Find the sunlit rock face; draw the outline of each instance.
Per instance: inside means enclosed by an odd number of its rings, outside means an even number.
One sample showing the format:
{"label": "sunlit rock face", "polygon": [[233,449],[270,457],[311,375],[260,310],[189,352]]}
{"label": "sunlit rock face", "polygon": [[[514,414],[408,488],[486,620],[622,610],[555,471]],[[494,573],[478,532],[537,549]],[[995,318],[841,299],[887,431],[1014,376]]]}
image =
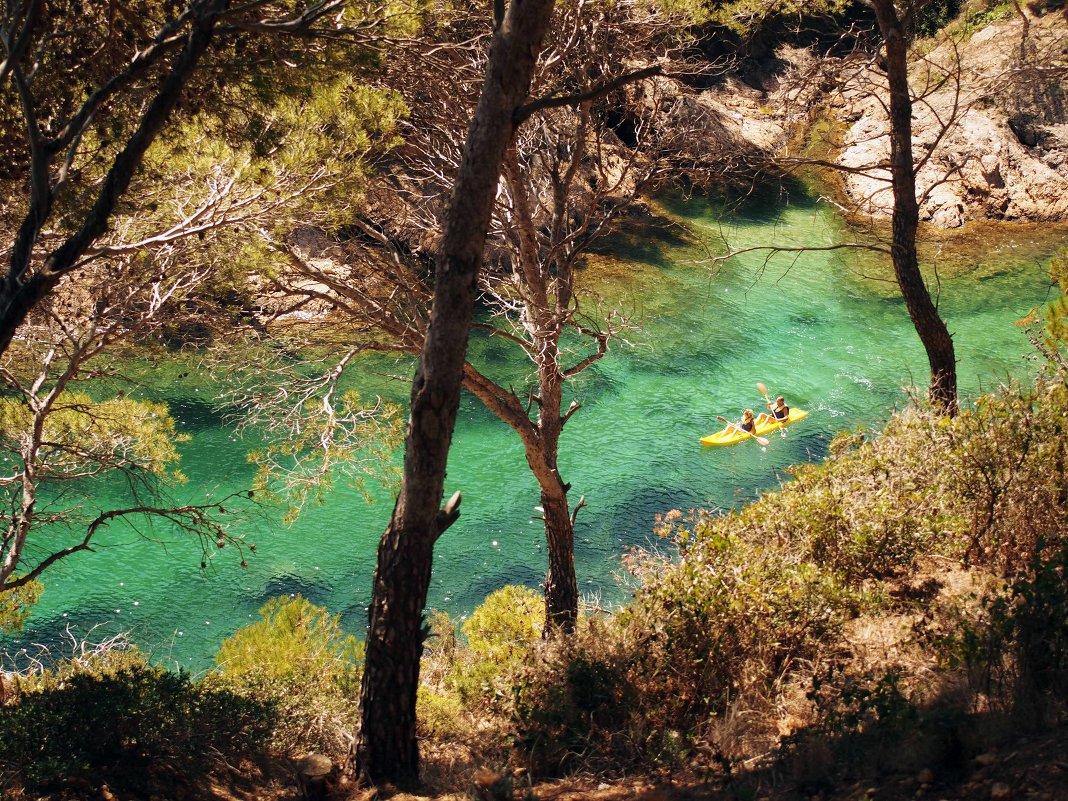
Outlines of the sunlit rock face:
{"label": "sunlit rock face", "polygon": [[[1027,37],[1021,46],[1023,23],[1017,18],[993,24],[956,47],[944,44],[912,62],[909,74],[914,93],[923,97],[913,107],[913,153],[921,165],[916,178],[922,219],[942,228],[953,228],[975,219],[1043,222],[1068,221],[1068,127],[1063,72],[1055,68],[1068,35],[1068,22],[1059,14],[1029,19]],[[845,174],[845,191],[855,206],[864,213],[889,216],[893,203],[888,171],[866,169],[889,157],[888,119],[885,107],[885,76],[875,65],[862,75],[865,88],[848,90],[840,117],[850,122],[838,160],[842,166],[865,171]]]}

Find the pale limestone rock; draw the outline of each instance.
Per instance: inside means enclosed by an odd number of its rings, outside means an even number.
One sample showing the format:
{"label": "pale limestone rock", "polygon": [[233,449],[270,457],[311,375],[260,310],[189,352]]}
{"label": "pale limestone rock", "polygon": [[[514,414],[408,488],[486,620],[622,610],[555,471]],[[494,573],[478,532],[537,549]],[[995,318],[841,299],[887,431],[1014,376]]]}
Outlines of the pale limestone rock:
{"label": "pale limestone rock", "polygon": [[[922,219],[944,228],[959,227],[972,218],[1043,222],[1068,220],[1068,128],[1057,82],[1043,86],[1041,72],[1020,78],[1016,84],[1006,84],[1004,79],[1017,65],[1021,26],[1015,17],[980,31],[959,48],[962,79],[959,93],[953,80],[913,107],[913,146],[916,159],[927,158],[916,177]],[[889,155],[888,117],[880,100],[863,91],[850,92],[844,118],[855,120],[848,130],[838,160],[843,166],[860,169],[886,161]],[[845,175],[846,194],[861,213],[888,216],[894,204],[887,169]],[[1068,41],[1068,24],[1059,14],[1031,20],[1030,34],[1040,61],[1044,52],[1058,53]],[[911,78],[914,88],[923,86],[934,65],[956,64],[957,55],[937,50],[928,55],[929,63],[914,63]],[[865,76],[880,95],[886,95],[885,76],[872,67]]]}

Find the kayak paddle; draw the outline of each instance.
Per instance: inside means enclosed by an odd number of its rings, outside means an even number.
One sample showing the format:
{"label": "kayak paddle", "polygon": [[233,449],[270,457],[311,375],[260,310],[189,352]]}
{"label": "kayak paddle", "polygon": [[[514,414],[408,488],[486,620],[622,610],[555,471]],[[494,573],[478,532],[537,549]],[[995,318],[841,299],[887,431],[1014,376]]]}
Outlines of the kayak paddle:
{"label": "kayak paddle", "polygon": [[754,433],[747,431],[737,424],[721,416],[717,415],[717,419],[725,423],[729,426],[754,439],[762,446],[766,447],[770,444],[769,440]]}
{"label": "kayak paddle", "polygon": [[771,404],[768,394],[766,386],[761,382],[757,382],[756,385],[758,389],[761,393],[767,403]]}

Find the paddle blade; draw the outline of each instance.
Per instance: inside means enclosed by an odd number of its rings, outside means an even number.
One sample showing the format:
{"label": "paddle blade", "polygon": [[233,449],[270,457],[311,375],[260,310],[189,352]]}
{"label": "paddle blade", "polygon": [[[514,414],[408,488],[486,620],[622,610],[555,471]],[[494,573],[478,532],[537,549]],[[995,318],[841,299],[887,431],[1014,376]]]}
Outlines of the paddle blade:
{"label": "paddle blade", "polygon": [[769,439],[756,435],[752,435],[755,440],[763,447],[767,447],[770,443]]}
{"label": "paddle blade", "polygon": [[767,389],[765,385],[761,382],[757,382],[756,385],[761,394],[766,397],[767,395]]}

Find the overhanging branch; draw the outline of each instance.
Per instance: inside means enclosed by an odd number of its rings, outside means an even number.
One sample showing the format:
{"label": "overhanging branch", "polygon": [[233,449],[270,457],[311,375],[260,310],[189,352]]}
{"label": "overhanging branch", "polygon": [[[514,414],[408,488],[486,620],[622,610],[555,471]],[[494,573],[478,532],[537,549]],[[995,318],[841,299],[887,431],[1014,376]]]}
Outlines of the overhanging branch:
{"label": "overhanging branch", "polygon": [[513,125],[517,127],[537,112],[553,108],[577,105],[604,95],[626,84],[661,74],[663,70],[662,65],[656,65],[628,73],[596,84],[585,92],[563,95],[550,95],[539,99],[518,108],[513,115]]}

